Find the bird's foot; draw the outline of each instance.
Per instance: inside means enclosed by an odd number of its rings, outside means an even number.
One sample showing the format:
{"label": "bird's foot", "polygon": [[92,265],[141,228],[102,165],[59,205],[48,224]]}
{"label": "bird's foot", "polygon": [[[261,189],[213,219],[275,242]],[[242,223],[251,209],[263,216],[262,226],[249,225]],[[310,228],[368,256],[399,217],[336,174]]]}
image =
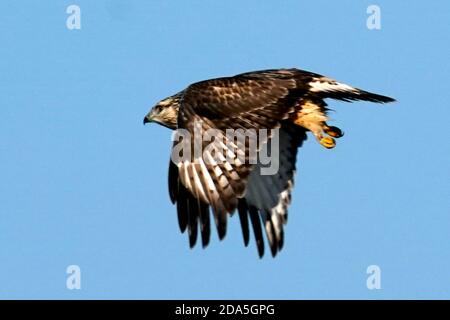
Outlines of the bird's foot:
{"label": "bird's foot", "polygon": [[319,142],[321,145],[328,149],[334,148],[336,145],[336,144],[335,140],[331,137],[324,137],[320,139]]}
{"label": "bird's foot", "polygon": [[336,142],[334,138],[339,138],[343,136],[343,134],[342,130],[338,128],[333,126],[329,126],[324,122],[321,128],[323,132],[316,132],[315,134],[317,139],[321,145],[328,149],[332,149],[336,146]]}

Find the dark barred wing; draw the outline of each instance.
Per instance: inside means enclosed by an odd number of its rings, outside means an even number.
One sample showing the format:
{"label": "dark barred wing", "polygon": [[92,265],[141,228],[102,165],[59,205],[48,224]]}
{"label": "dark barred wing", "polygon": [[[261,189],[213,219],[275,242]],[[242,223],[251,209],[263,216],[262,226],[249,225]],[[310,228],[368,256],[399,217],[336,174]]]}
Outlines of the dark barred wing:
{"label": "dark barred wing", "polygon": [[[178,183],[185,189],[196,199],[200,199],[199,209],[204,204],[211,206],[220,240],[226,235],[227,214],[232,212],[237,208],[239,200],[244,196],[249,176],[255,161],[249,146],[260,146],[265,144],[270,136],[270,130],[266,138],[260,135],[260,129],[268,130],[278,128],[281,121],[288,118],[289,113],[294,111],[295,100],[292,95],[296,88],[295,81],[290,77],[275,75],[259,77],[241,76],[204,81],[192,85],[185,90],[179,112],[178,129],[187,129],[193,137],[197,131],[205,134],[206,140],[202,142],[202,154],[198,157],[192,152],[191,159],[180,161],[174,164],[178,170]],[[227,129],[235,130],[235,139],[230,139],[226,134]],[[215,129],[214,136],[210,138],[206,133],[211,129]],[[171,200],[179,202],[176,197]],[[250,129],[254,131],[247,135]],[[175,181],[170,188],[174,188]],[[213,149],[207,149],[212,145]]]}
{"label": "dark barred wing", "polygon": [[249,227],[248,219],[250,219],[253,229],[259,256],[262,257],[264,253],[264,247],[263,234],[261,226],[265,229],[266,237],[273,257],[282,249],[284,241],[284,233],[283,226],[287,223],[288,207],[291,201],[291,191],[294,186],[294,176],[296,169],[296,159],[298,149],[307,138],[305,129],[294,125],[290,122],[283,121],[278,133],[279,145],[278,150],[270,150],[271,142],[270,140],[266,146],[272,154],[272,159],[277,162],[278,169],[276,173],[272,175],[262,175],[261,168],[265,166],[258,163],[252,171],[248,180],[247,192],[244,198],[239,200],[239,213],[245,246],[249,241]]}
{"label": "dark barred wing", "polygon": [[[279,150],[269,150],[273,161],[276,161],[279,169],[274,175],[261,175],[261,168],[265,167],[259,162],[255,165],[248,178],[247,191],[244,197],[238,199],[238,210],[245,247],[249,244],[250,236],[250,229],[253,229],[257,249],[260,257],[264,256],[264,232],[273,257],[282,249],[284,240],[283,226],[287,223],[287,210],[291,200],[291,191],[294,185],[294,177],[296,166],[296,158],[298,149],[306,138],[306,132],[303,128],[296,126],[289,122],[283,121],[278,132]],[[200,227],[202,246],[205,247],[209,244],[210,234],[209,204],[199,198],[194,197],[191,192],[180,182],[178,167],[170,160],[169,169],[169,191],[172,202],[177,203],[177,207],[179,226],[182,232],[188,231],[189,243],[192,248],[196,244],[198,229]],[[265,146],[271,146],[270,139]]]}

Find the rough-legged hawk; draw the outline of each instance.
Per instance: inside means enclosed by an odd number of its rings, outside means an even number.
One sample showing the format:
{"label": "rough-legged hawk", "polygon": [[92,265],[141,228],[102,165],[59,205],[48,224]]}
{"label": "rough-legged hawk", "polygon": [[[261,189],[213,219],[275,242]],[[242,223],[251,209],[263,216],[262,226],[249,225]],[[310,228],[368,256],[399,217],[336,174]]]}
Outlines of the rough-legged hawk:
{"label": "rough-legged hawk", "polygon": [[[264,254],[263,228],[273,257],[282,249],[284,236],[283,226],[287,221],[287,208],[291,200],[297,150],[307,138],[306,132],[310,131],[322,146],[333,149],[336,139],[342,136],[341,129],[327,124],[327,105],[323,99],[330,98],[349,102],[360,100],[382,103],[391,102],[395,99],[358,89],[317,74],[296,69],[279,69],[244,73],[231,77],[218,78],[194,83],[182,91],[159,102],[144,118],[144,123],[155,122],[179,132],[183,129],[194,136],[196,131],[205,135],[197,141],[197,147],[201,146],[201,153],[181,151],[176,158],[172,155],[169,167],[169,191],[172,202],[177,205],[179,226],[182,232],[188,230],[190,247],[195,245],[199,229],[203,247],[208,245],[210,237],[210,208],[221,240],[226,236],[227,216],[238,210],[245,246],[249,244],[250,228],[251,223],[260,257]],[[278,171],[263,175],[261,153],[264,148],[277,164]],[[256,156],[252,156],[251,141],[256,141]],[[189,148],[195,145],[194,140],[182,145]],[[231,138],[228,134],[230,130],[236,135]],[[178,142],[187,139],[185,135]],[[272,144],[276,137],[277,144]],[[173,150],[177,144],[175,140]]]}

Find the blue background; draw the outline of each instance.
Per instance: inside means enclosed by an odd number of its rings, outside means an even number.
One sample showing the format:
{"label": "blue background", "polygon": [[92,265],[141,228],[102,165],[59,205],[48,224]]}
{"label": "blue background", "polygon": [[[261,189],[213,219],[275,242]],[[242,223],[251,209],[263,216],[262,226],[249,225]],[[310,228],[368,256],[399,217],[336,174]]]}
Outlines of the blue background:
{"label": "blue background", "polygon": [[[382,30],[368,30],[366,25],[368,1],[101,1],[0,1],[0,298],[371,298],[450,298],[449,108],[449,37],[450,1],[374,1],[381,8]],[[219,243],[215,229],[209,248],[188,250],[187,236],[179,233],[175,207],[170,203],[166,187],[171,131],[156,125],[142,126],[143,117],[154,103],[195,81],[253,70],[291,66],[320,73],[367,90],[395,97],[399,102],[387,105],[331,103],[333,122],[347,133],[333,150],[325,150],[310,137],[299,153],[297,178],[283,252],[274,260],[268,254],[260,261],[252,238],[249,248],[244,248],[237,215],[231,218],[226,239]],[[72,264],[81,266],[82,290],[66,289],[66,267]],[[81,30],[66,29],[66,7],[72,3],[81,6]],[[373,264],[381,267],[381,290],[366,289],[366,268]]]}

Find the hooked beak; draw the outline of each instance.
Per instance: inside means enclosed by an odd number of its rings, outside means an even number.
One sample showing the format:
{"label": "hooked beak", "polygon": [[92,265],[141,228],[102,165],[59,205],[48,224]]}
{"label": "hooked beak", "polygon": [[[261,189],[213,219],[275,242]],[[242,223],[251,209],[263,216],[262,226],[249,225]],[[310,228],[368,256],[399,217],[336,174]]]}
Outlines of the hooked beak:
{"label": "hooked beak", "polygon": [[152,120],[151,116],[148,115],[144,117],[143,122],[144,126],[147,122],[148,123],[152,122]]}

